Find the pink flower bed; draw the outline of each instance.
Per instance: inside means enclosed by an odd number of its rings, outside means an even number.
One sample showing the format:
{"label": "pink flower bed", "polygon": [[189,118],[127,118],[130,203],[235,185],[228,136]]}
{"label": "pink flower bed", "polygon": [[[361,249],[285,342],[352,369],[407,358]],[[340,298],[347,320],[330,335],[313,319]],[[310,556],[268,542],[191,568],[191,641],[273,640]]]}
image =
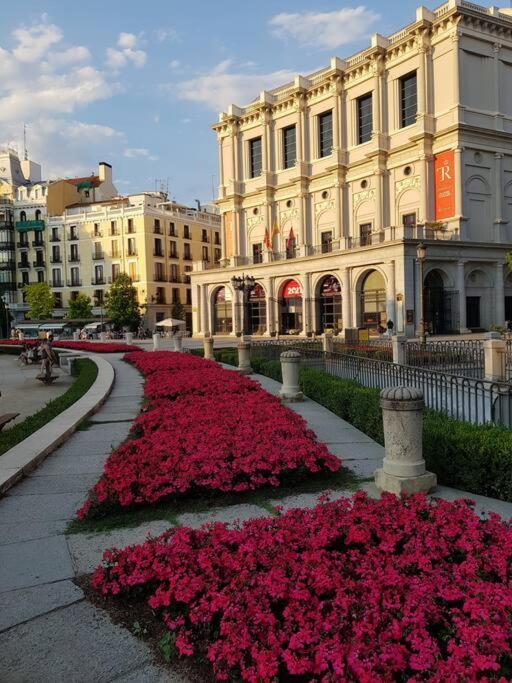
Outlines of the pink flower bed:
{"label": "pink flower bed", "polygon": [[[71,341],[63,340],[51,342],[54,348],[61,348],[75,350],[86,351],[96,353],[112,353],[135,352],[140,352],[144,350],[137,346],[120,343],[106,343],[90,341]],[[0,346],[4,345],[21,346],[24,344],[28,346],[33,346],[41,342],[40,340],[32,339],[21,340],[8,340],[0,340]]]}
{"label": "pink flower bed", "polygon": [[132,427],[132,438],[117,448],[108,458],[101,478],[93,488],[88,500],[78,512],[79,518],[101,513],[108,508],[155,503],[163,498],[201,492],[243,492],[267,485],[278,487],[284,479],[323,472],[337,472],[340,468],[340,461],[328,452],[326,446],[318,442],[301,417],[291,411],[249,379],[193,356],[168,352],[147,354],[129,354],[127,358],[149,376],[146,382],[146,396],[150,399],[149,410],[138,417]]}
{"label": "pink flower bed", "polygon": [[358,493],[352,498],[322,504],[313,509],[293,510],[279,517],[250,520],[237,529],[217,522],[199,529],[175,528],[143,544],[106,552],[93,577],[93,585],[104,594],[147,602],[174,635],[176,648],[183,657],[197,653],[208,658],[218,681],[317,681],[327,683],[346,681],[505,681],[511,678],[512,586],[512,528],[493,514],[486,520],[478,519],[467,502],[429,501],[421,494],[402,501],[388,494],[378,502]]}

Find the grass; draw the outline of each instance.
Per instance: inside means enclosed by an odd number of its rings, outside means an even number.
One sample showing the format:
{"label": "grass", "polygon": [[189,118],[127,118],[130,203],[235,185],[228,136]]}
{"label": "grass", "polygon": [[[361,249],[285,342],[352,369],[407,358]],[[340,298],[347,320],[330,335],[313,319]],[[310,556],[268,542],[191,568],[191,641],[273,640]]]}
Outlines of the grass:
{"label": "grass", "polygon": [[75,361],[76,373],[76,379],[66,392],[57,398],[47,403],[45,407],[14,426],[0,433],[0,456],[24,440],[72,405],[84,395],[93,384],[97,376],[97,365],[92,361],[86,358]]}

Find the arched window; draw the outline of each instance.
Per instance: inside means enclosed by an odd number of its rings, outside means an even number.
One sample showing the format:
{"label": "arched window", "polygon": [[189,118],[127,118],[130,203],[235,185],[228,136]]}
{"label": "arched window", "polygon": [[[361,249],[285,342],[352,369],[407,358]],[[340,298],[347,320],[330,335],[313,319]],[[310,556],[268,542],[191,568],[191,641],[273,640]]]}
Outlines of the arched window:
{"label": "arched window", "polygon": [[26,213],[25,211],[21,211],[20,214],[20,221],[26,221]]}
{"label": "arched window", "polygon": [[266,306],[265,293],[262,286],[258,283],[257,283],[250,296],[249,304],[250,308],[251,330],[251,334],[264,334],[266,327]]}
{"label": "arched window", "polygon": [[282,287],[280,301],[280,334],[298,334],[302,331],[303,325],[303,309],[302,286],[295,280],[288,280]]}
{"label": "arched window", "polygon": [[321,281],[319,286],[318,307],[319,333],[329,330],[341,331],[343,329],[342,312],[342,302],[341,285],[337,278],[333,275],[327,275]]}
{"label": "arched window", "polygon": [[378,326],[386,327],[386,299],[385,282],[383,276],[377,271],[373,269],[365,278],[362,285],[361,296],[361,326],[373,331],[377,330]]}
{"label": "arched window", "polygon": [[214,330],[216,334],[229,334],[233,331],[232,308],[232,298],[230,290],[220,286],[214,294],[214,312]]}
{"label": "arched window", "polygon": [[40,220],[41,218],[41,210],[37,209],[35,212],[35,220]]}

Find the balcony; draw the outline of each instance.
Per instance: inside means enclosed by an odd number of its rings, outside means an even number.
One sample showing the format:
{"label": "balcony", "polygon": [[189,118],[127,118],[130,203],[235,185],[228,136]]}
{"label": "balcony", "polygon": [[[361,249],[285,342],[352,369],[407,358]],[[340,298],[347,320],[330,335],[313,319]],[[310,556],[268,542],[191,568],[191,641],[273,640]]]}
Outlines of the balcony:
{"label": "balcony", "polygon": [[169,280],[170,283],[179,283],[182,281],[180,275],[170,275]]}
{"label": "balcony", "polygon": [[49,242],[60,242],[61,240],[59,236],[58,235],[54,235],[49,238]]}
{"label": "balcony", "polygon": [[166,281],[165,274],[163,273],[156,273],[155,275],[154,273],[154,277],[153,281],[156,282],[164,282]]}
{"label": "balcony", "polygon": [[32,242],[32,247],[37,248],[44,248],[45,244],[43,240],[35,240],[33,241]]}
{"label": "balcony", "polygon": [[158,257],[164,257],[164,253],[160,250],[154,250],[153,252],[153,256]]}
{"label": "balcony", "polygon": [[93,238],[102,238],[103,236],[103,232],[98,230],[93,233]]}
{"label": "balcony", "polygon": [[207,237],[209,236],[203,236],[201,241],[204,243],[209,243],[210,241],[211,240]]}
{"label": "balcony", "polygon": [[174,251],[169,254],[169,258],[179,259],[179,255],[178,252]]}
{"label": "balcony", "polygon": [[58,279],[51,281],[51,286],[55,288],[59,288],[64,286],[62,280]]}
{"label": "balcony", "polygon": [[107,279],[104,277],[99,277],[95,278],[92,278],[91,281],[91,285],[103,285],[107,284]]}
{"label": "balcony", "polygon": [[79,239],[78,234],[78,233],[73,231],[68,233],[68,238],[67,236],[68,241],[76,241]]}
{"label": "balcony", "polygon": [[62,258],[60,255],[50,256],[50,263],[55,264],[63,263],[62,262]]}
{"label": "balcony", "polygon": [[30,246],[29,242],[20,241],[16,243],[17,248],[20,249],[28,249]]}
{"label": "balcony", "polygon": [[24,220],[22,221],[16,221],[15,226],[16,230],[20,232],[25,232],[31,230],[43,230],[45,227],[45,220]]}
{"label": "balcony", "polygon": [[67,286],[70,287],[81,287],[82,285],[82,281],[78,279],[70,279],[72,280],[67,280]]}
{"label": "balcony", "polygon": [[214,244],[220,246],[221,242],[220,244],[220,237],[217,235],[216,235],[214,240]]}
{"label": "balcony", "polygon": [[127,256],[137,256],[137,251],[136,249],[132,249],[127,251]]}
{"label": "balcony", "polygon": [[191,276],[187,274],[183,276],[183,282],[186,284],[190,284],[191,282]]}
{"label": "balcony", "polygon": [[93,252],[92,259],[95,260],[104,260],[105,256],[103,252]]}
{"label": "balcony", "polygon": [[157,295],[155,302],[156,305],[164,305],[166,304],[166,300],[165,296],[159,296]]}
{"label": "balcony", "polygon": [[190,254],[184,254],[183,259],[183,260],[187,261],[191,261],[192,259],[192,255]]}
{"label": "balcony", "polygon": [[24,260],[23,260],[19,262],[18,261],[17,267],[20,269],[28,269],[30,268],[30,264],[28,261]]}
{"label": "balcony", "polygon": [[77,254],[71,254],[69,257],[69,262],[73,263],[80,262],[80,256]]}
{"label": "balcony", "polygon": [[14,250],[15,246],[15,243],[13,242],[0,242],[0,250]]}
{"label": "balcony", "polygon": [[154,234],[159,234],[159,235],[163,234],[162,231],[161,227],[155,225],[153,230]]}
{"label": "balcony", "polygon": [[46,265],[45,261],[39,260],[35,260],[37,261],[33,261],[33,267],[36,268],[45,268],[46,266]]}
{"label": "balcony", "polygon": [[[15,268],[15,261],[11,260],[7,260],[9,261],[0,261],[0,270],[14,270]],[[4,284],[2,283],[4,282],[0,283],[0,284]]]}

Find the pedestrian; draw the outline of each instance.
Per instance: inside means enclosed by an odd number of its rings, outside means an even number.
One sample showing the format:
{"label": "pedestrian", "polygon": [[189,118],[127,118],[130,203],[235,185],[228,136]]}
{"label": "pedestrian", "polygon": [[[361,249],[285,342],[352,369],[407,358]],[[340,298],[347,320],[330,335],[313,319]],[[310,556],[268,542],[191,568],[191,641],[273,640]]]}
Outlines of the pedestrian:
{"label": "pedestrian", "polygon": [[394,327],[394,324],[392,320],[390,319],[388,319],[387,324],[387,330],[388,336],[392,336]]}

